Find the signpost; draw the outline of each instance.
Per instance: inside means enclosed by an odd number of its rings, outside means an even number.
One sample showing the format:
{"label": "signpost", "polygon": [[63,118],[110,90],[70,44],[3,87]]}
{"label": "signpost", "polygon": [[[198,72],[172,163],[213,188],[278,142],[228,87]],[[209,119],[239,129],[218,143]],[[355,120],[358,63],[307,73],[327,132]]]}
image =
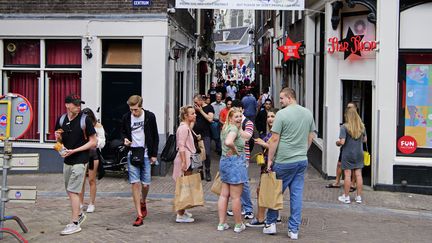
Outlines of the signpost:
{"label": "signpost", "polygon": [[4,148],[3,155],[0,155],[0,164],[2,172],[2,178],[0,212],[0,239],[3,239],[3,232],[11,233],[16,239],[24,239],[17,233],[4,228],[4,221],[9,220],[15,220],[19,225],[25,234],[28,230],[21,220],[16,216],[5,216],[5,205],[7,201],[16,202],[35,202],[37,193],[35,186],[7,186],[7,176],[8,170],[38,170],[39,166],[39,154],[12,154],[12,141],[21,137],[27,132],[31,125],[33,118],[33,111],[30,102],[24,97],[18,94],[10,93],[0,98],[0,140],[4,142]]}

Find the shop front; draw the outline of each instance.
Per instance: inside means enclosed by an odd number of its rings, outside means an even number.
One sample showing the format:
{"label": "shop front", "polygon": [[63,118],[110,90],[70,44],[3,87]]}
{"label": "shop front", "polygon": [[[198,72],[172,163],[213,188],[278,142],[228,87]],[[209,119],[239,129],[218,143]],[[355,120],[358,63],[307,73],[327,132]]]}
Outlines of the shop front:
{"label": "shop front", "polygon": [[339,125],[344,122],[343,113],[348,102],[353,102],[358,106],[357,110],[365,125],[368,141],[364,146],[372,155],[371,165],[363,169],[364,183],[378,190],[394,190],[427,193],[432,193],[432,134],[431,130],[432,118],[432,91],[431,87],[432,69],[432,34],[424,31],[431,20],[432,3],[424,1],[335,1],[324,3],[319,2],[311,7],[318,12],[308,14],[305,21],[306,63],[306,106],[313,111],[317,126],[317,136],[310,152],[312,163],[324,176],[331,179],[335,177],[339,150],[335,143],[339,136]]}
{"label": "shop front", "polygon": [[[61,172],[63,163],[58,153],[53,150],[55,121],[58,117],[65,112],[64,99],[69,93],[79,94],[86,103],[82,106],[91,108],[104,126],[108,140],[119,138],[120,134],[119,128],[122,115],[129,110],[126,102],[129,96],[136,94],[142,96],[144,100],[143,107],[155,113],[160,137],[160,148],[164,145],[167,133],[173,132],[174,122],[174,103],[178,106],[184,104],[187,95],[192,96],[192,85],[182,85],[182,79],[192,80],[194,68],[193,57],[186,52],[195,46],[194,39],[180,33],[173,34],[172,28],[165,15],[147,17],[136,17],[136,19],[81,19],[67,18],[63,19],[28,17],[4,19],[0,20],[0,68],[1,78],[0,93],[5,94],[10,92],[22,94],[30,100],[35,114],[31,128],[21,140],[14,142],[14,152],[38,152],[40,156],[40,172]],[[174,45],[180,46],[179,50],[174,54]],[[174,97],[184,97],[175,101]]]}

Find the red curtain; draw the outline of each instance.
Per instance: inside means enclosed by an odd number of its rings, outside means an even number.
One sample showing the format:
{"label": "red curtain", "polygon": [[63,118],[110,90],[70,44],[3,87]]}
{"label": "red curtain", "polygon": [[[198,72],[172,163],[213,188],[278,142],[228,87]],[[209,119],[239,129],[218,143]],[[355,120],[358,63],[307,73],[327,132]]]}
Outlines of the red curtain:
{"label": "red curtain", "polygon": [[47,65],[81,65],[81,40],[49,40],[46,42],[47,48]]}
{"label": "red curtain", "polygon": [[48,99],[49,105],[49,132],[47,135],[47,140],[55,140],[54,132],[56,120],[60,116],[66,112],[64,101],[66,96],[72,94],[76,94],[81,95],[81,75],[78,73],[49,73],[49,79],[50,77],[49,86],[49,95]]}
{"label": "red curtain", "polygon": [[[5,61],[5,65],[40,65],[40,40],[7,40],[4,45]],[[12,51],[15,48],[14,52],[7,49],[10,47]]]}
{"label": "red curtain", "polygon": [[32,124],[30,128],[24,135],[21,139],[34,139],[39,140],[38,125],[38,107],[39,103],[38,90],[38,77],[37,73],[21,73],[13,72],[9,78],[9,92],[13,93],[17,93],[22,95],[28,99],[33,109],[33,120]]}

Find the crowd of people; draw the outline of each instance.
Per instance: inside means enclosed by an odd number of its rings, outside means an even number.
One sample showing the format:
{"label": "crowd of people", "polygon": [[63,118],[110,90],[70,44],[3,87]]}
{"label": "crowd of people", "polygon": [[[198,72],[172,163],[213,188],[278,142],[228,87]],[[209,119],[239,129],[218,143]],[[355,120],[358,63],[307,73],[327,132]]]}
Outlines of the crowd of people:
{"label": "crowd of people", "polygon": [[[297,104],[295,91],[290,88],[283,88],[280,93],[281,110],[273,108],[273,101],[268,88],[257,98],[249,87],[241,98],[237,95],[235,84],[231,82],[229,86],[224,87],[223,83],[213,84],[207,95],[196,94],[193,98],[193,104],[181,107],[179,113],[180,123],[176,132],[177,153],[175,157],[172,177],[175,181],[181,176],[186,176],[196,172],[201,173],[202,180],[212,181],[211,160],[211,142],[215,142],[215,152],[220,155],[219,166],[219,173],[222,184],[218,204],[219,222],[216,229],[220,231],[228,230],[227,216],[234,216],[234,232],[240,233],[248,227],[263,227],[263,234],[276,234],[276,223],[281,221],[278,211],[260,206],[258,202],[255,215],[250,191],[248,169],[254,144],[263,151],[265,161],[260,170],[261,174],[274,172],[277,178],[282,180],[282,193],[289,187],[290,199],[290,216],[288,222],[288,236],[292,239],[297,239],[300,229],[305,171],[308,165],[307,152],[315,134],[315,126],[312,114],[309,110]],[[85,103],[76,95],[69,95],[65,100],[67,113],[58,119],[56,125],[56,138],[63,143],[65,150],[61,155],[64,159],[65,187],[71,203],[72,212],[71,221],[60,234],[67,235],[81,231],[81,225],[86,217],[82,208],[86,174],[88,169],[90,188],[90,202],[86,209],[89,214],[95,211],[96,184],[95,180],[98,164],[98,154],[105,143],[103,127],[97,120],[93,112],[87,108],[81,111],[81,104]],[[129,147],[128,160],[128,174],[136,217],[132,226],[141,226],[147,214],[147,205],[146,200],[151,182],[151,165],[157,161],[159,140],[156,118],[152,112],[144,109],[142,97],[133,94],[127,101],[130,111],[123,116],[122,137],[125,146]],[[356,202],[361,203],[362,180],[359,148],[366,139],[364,126],[355,109],[350,104],[345,113],[346,122],[341,125],[340,138],[335,145],[341,146],[341,168],[344,172],[345,178],[350,178],[353,170],[357,187]],[[186,210],[177,210],[175,221],[179,223],[194,223],[193,215]],[[338,199],[345,203],[350,203],[349,192],[352,180],[344,180],[344,194]],[[193,162],[198,154],[202,156],[202,167],[194,168]],[[231,198],[232,209],[228,209],[228,203]],[[198,145],[198,141],[203,141],[203,147]],[[334,188],[340,184],[331,184]],[[246,224],[243,219],[250,220]]]}

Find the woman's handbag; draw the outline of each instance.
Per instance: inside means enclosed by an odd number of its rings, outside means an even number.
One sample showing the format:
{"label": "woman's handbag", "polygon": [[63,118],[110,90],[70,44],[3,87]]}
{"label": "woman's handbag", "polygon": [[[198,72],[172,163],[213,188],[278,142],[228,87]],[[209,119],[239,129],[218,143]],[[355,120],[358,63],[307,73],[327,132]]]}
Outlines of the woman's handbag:
{"label": "woman's handbag", "polygon": [[222,181],[221,181],[219,172],[218,171],[215,177],[214,181],[211,188],[211,192],[216,193],[214,194],[220,195],[222,187]]}
{"label": "woman's handbag", "polygon": [[264,149],[264,153],[262,153],[260,152],[255,154],[251,159],[254,159],[254,157],[256,161],[259,166],[265,165],[265,161],[264,156],[265,151]]}
{"label": "woman's handbag", "polygon": [[190,157],[191,164],[191,168],[194,169],[196,169],[203,166],[202,161],[200,155],[201,154],[196,153],[192,153]]}
{"label": "woman's handbag", "polygon": [[368,147],[366,142],[366,151],[363,151],[364,159],[364,165],[366,166],[370,166],[371,155],[370,154],[368,151]]}
{"label": "woman's handbag", "polygon": [[197,135],[193,130],[191,130],[193,135],[194,142],[196,151],[196,153],[200,154],[201,160],[202,161],[206,160],[206,154],[204,142],[201,138],[201,135]]}
{"label": "woman's handbag", "polygon": [[176,186],[174,202],[174,209],[177,211],[204,205],[204,195],[202,186],[201,182],[201,178],[200,174],[196,173],[188,176],[181,176],[177,178],[176,182]]}
{"label": "woman's handbag", "polygon": [[262,207],[269,208],[275,210],[279,210],[283,209],[283,203],[282,184],[282,180],[276,179],[276,174],[274,171],[269,173],[263,173],[261,176],[260,183],[259,202],[259,206]]}
{"label": "woman's handbag", "polygon": [[176,135],[174,134],[169,135],[169,136],[160,156],[162,161],[173,161],[175,158],[177,153],[176,140]]}
{"label": "woman's handbag", "polygon": [[98,156],[99,162],[97,170],[97,176],[98,180],[102,179],[104,177],[105,173],[104,164],[106,164],[106,162],[100,150],[101,149],[96,149],[96,150]]}

